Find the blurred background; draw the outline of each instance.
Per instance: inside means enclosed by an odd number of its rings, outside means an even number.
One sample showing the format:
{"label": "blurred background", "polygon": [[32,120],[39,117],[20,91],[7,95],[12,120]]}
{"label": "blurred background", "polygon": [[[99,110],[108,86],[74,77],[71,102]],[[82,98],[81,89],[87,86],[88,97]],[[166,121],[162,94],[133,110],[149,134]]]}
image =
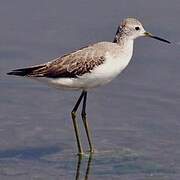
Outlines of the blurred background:
{"label": "blurred background", "polygon": [[[6,0],[0,0],[0,179],[6,180],[37,179],[57,179],[68,180],[76,178],[78,160],[75,154],[77,150],[70,116],[70,112],[80,92],[66,91],[57,90],[35,81],[18,77],[6,76],[7,72],[13,69],[46,62],[54,58],[92,43],[100,41],[112,41],[115,35],[116,29],[123,18],[130,17],[136,17],[143,23],[146,30],[158,36],[163,37],[173,42],[180,42],[180,28],[179,22],[180,12],[180,4],[178,0],[141,1],[119,0],[106,1],[102,0],[78,0],[74,1],[66,0],[33,0],[29,1],[19,0],[14,1]],[[108,85],[89,92],[88,97],[88,118],[93,134],[94,143],[98,153],[92,159],[90,165],[89,178],[94,180],[107,179],[139,180],[144,179],[152,180],[169,179],[175,180],[180,178],[180,119],[180,80],[180,57],[179,46],[174,44],[170,45],[154,40],[140,37],[135,43],[134,56],[129,66],[118,78]],[[86,172],[87,157],[82,164],[79,179],[83,177]],[[81,126],[83,141],[87,150],[86,138]],[[82,124],[80,117],[78,122]]]}

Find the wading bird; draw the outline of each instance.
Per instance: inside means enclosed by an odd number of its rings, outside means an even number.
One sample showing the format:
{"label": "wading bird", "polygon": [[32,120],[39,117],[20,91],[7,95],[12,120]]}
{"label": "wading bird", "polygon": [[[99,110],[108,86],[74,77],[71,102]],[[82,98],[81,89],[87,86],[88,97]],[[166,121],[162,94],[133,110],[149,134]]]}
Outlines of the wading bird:
{"label": "wading bird", "polygon": [[37,65],[25,68],[20,69],[16,69],[8,73],[8,75],[13,75],[29,77],[34,79],[38,79],[61,88],[73,89],[82,91],[82,92],[71,113],[75,134],[77,142],[78,152],[79,155],[83,154],[83,150],[80,138],[78,125],[76,119],[76,113],[81,102],[83,99],[82,112],[82,118],[86,133],[90,150],[90,154],[94,152],[94,148],[92,142],[86,115],[87,90],[97,87],[108,83],[120,74],[126,67],[130,61],[133,53],[133,44],[135,39],[142,36],[153,38],[167,43],[171,43],[164,39],[154,36],[150,33],[145,31],[142,25],[137,19],[131,18],[125,18],[122,22],[118,27],[115,37],[113,42],[99,42],[88,46],[73,52],[57,58],[44,64]]}

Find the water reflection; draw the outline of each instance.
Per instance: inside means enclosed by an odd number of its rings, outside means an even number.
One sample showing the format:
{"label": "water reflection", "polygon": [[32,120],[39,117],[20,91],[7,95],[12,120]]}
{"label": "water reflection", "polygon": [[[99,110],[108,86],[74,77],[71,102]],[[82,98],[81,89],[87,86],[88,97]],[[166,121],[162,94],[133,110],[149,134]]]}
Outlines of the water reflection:
{"label": "water reflection", "polygon": [[148,157],[144,154],[140,152],[129,149],[110,150],[106,151],[100,151],[92,155],[88,154],[84,156],[76,156],[69,151],[65,151],[62,144],[61,148],[57,146],[35,147],[31,148],[15,149],[8,149],[0,152],[0,180],[2,176],[6,180],[10,177],[17,177],[13,180],[27,179],[30,173],[31,179],[40,178],[38,179],[48,180],[56,177],[56,179],[72,179],[79,180],[83,179],[86,180],[91,179],[96,180],[100,178],[105,176],[110,179],[112,177],[123,176],[136,175],[140,176],[143,174],[150,178],[154,180],[160,176],[164,177],[171,176],[178,173],[176,167],[171,164],[164,164],[158,157],[154,159]]}
{"label": "water reflection", "polygon": [[[81,171],[81,164],[82,166],[83,157],[82,156],[78,156],[78,159],[76,173],[75,180],[79,180],[80,179]],[[90,154],[88,158],[87,166],[85,172],[84,180],[88,180],[88,177],[89,175],[92,162],[92,154]]]}

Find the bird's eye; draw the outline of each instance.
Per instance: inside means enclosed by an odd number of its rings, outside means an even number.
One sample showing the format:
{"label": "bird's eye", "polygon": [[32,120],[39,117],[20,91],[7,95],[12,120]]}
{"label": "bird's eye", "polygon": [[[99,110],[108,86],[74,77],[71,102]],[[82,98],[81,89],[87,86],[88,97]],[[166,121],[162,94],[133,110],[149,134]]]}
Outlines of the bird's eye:
{"label": "bird's eye", "polygon": [[140,27],[135,27],[135,30],[138,30],[136,31],[140,30]]}

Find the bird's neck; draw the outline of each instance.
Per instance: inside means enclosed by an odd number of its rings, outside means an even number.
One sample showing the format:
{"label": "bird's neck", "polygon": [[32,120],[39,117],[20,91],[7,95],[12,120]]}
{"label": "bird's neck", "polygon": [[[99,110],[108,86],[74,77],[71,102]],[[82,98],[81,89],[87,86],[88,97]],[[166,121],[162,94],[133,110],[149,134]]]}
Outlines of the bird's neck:
{"label": "bird's neck", "polygon": [[133,54],[133,48],[134,40],[129,38],[123,37],[123,36],[121,37],[119,36],[115,43],[118,45],[119,45],[120,49],[120,51],[123,51],[127,58],[128,57],[130,60]]}
{"label": "bird's neck", "polygon": [[115,43],[121,46],[126,46],[130,43],[133,45],[134,40],[130,38],[125,34],[121,31],[117,31],[115,37],[113,41],[113,43]]}
{"label": "bird's neck", "polygon": [[134,40],[132,39],[128,36],[127,35],[124,30],[120,27],[118,27],[116,34],[114,38],[113,43],[115,43],[119,45],[120,47],[121,45],[121,48],[127,51],[127,50],[129,51],[133,51],[133,48]]}

